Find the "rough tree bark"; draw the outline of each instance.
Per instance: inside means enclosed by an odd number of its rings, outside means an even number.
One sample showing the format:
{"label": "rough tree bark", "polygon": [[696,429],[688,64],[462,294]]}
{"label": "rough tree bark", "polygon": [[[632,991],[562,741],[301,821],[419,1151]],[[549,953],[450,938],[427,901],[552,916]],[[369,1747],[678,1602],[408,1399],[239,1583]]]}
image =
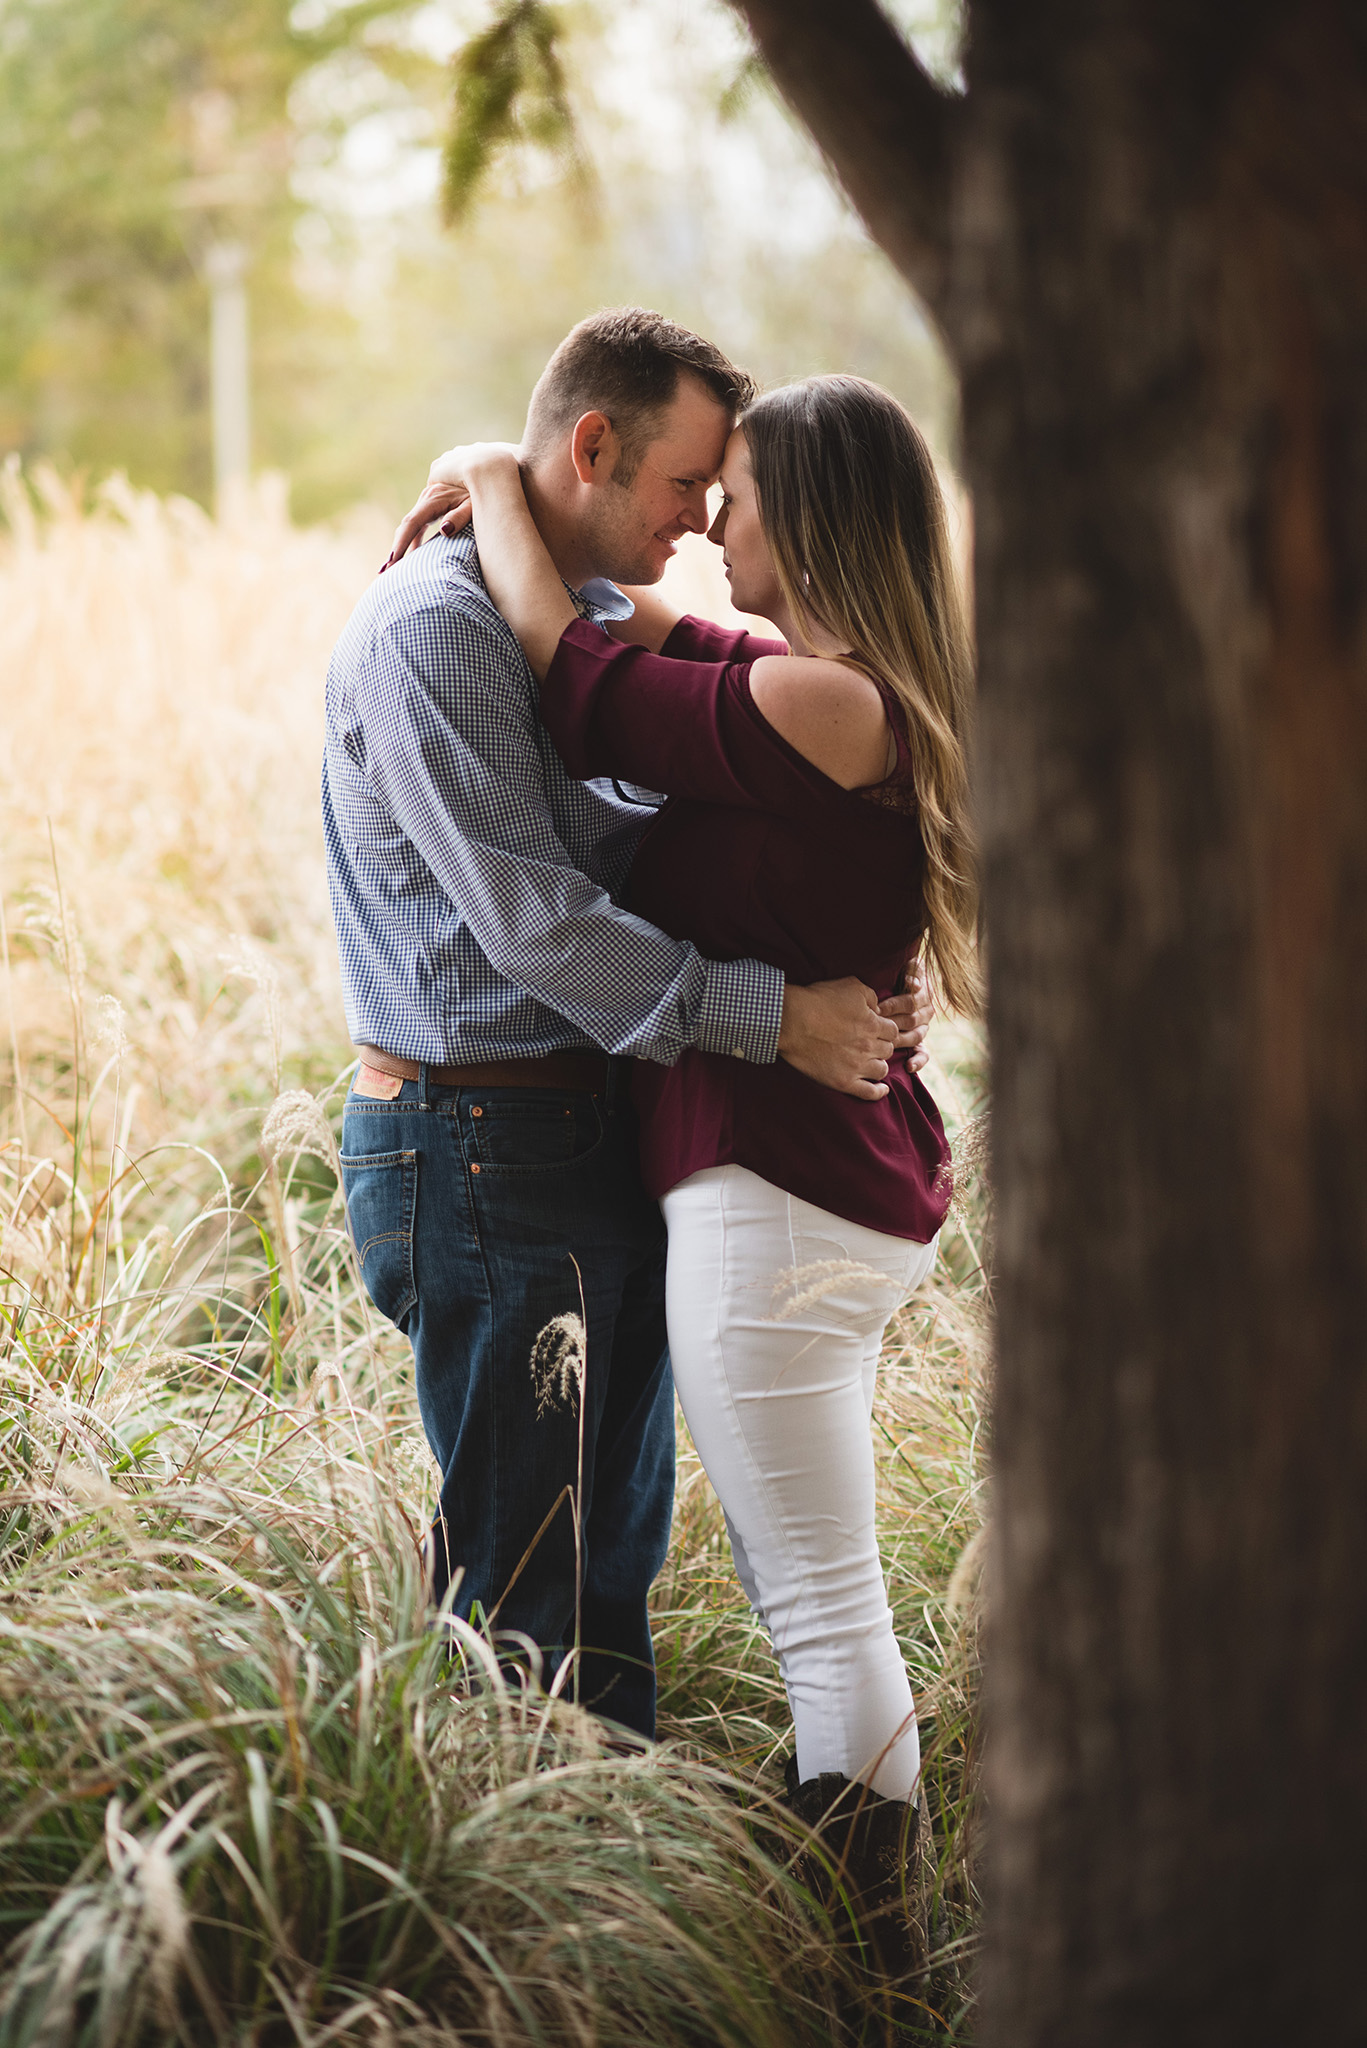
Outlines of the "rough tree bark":
{"label": "rough tree bark", "polygon": [[971,0],[966,98],[946,98],[891,41],[869,0],[738,0],[774,73],[887,251],[930,305],[962,373],[965,458],[975,499],[984,838],[998,1206],[998,1396],[994,1614],[988,1659],[991,1835],[985,2035],[1003,2048],[1359,2043],[1366,2039],[1367,1835],[1367,7],[1348,0]]}

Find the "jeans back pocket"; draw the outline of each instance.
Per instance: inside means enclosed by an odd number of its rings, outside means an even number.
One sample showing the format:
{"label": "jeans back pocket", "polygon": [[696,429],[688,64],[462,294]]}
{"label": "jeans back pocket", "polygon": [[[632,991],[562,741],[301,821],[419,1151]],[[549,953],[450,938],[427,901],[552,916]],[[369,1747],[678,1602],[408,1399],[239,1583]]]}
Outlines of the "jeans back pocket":
{"label": "jeans back pocket", "polygon": [[483,1166],[494,1169],[551,1167],[566,1164],[583,1156],[600,1142],[604,1127],[596,1100],[588,1095],[561,1095],[539,1090],[509,1091],[505,1094],[484,1095],[469,1103],[467,1110],[476,1155]]}
{"label": "jeans back pocket", "polygon": [[417,1151],[407,1150],[370,1154],[342,1155],[341,1163],[348,1221],[368,1293],[377,1309],[400,1328],[417,1300],[413,1255],[413,1237],[417,1187]]}

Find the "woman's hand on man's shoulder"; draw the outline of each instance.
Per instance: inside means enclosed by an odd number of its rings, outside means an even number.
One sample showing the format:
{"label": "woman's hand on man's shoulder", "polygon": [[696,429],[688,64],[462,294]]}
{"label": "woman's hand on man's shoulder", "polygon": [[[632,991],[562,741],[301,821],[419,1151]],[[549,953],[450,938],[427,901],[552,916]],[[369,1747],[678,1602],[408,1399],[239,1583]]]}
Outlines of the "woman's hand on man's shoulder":
{"label": "woman's hand on man's shoulder", "polygon": [[484,442],[454,447],[438,456],[430,466],[428,483],[397,528],[389,557],[380,569],[382,574],[418,544],[435,524],[443,534],[454,535],[470,524],[472,509],[469,487],[472,478],[494,474],[505,464],[517,466],[521,453],[516,444]]}
{"label": "woman's hand on man's shoulder", "polygon": [[750,667],[751,698],[767,722],[804,758],[844,788],[852,789],[879,782],[889,773],[896,752],[881,695],[870,678],[834,659],[794,656],[763,656]]}

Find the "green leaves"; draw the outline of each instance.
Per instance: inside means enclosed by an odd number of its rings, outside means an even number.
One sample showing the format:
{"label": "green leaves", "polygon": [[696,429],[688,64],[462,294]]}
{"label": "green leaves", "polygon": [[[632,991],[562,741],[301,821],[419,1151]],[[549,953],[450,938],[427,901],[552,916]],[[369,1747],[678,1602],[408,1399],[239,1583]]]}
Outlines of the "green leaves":
{"label": "green leaves", "polygon": [[448,225],[463,220],[496,156],[508,147],[530,142],[557,157],[573,182],[586,190],[592,178],[568,94],[561,52],[565,28],[561,12],[539,0],[503,0],[490,27],[465,44],[455,58],[453,124],[443,157],[443,209]]}
{"label": "green leaves", "polygon": [[232,6],[208,6],[201,0],[0,0],[0,446],[67,455],[97,470],[129,465],[143,481],[207,497],[209,482],[205,249],[216,240],[240,243],[249,251],[254,353],[260,384],[274,372],[283,394],[259,408],[264,459],[285,460],[292,430],[285,363],[298,374],[312,336],[324,330],[297,290],[295,228],[306,208],[292,176],[299,161],[325,161],[345,120],[324,91],[299,91],[347,63],[379,85],[400,62],[417,78],[420,54],[409,47],[408,26],[421,0],[361,0],[324,9],[316,26],[300,26],[292,0],[235,0]]}

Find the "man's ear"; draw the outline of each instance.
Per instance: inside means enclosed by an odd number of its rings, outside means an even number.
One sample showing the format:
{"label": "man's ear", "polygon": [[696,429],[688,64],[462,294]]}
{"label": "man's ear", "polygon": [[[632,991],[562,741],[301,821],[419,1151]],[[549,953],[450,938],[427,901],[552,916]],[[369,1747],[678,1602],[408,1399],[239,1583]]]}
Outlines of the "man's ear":
{"label": "man's ear", "polygon": [[582,483],[591,484],[611,476],[618,454],[618,441],[610,420],[603,412],[594,410],[585,414],[575,423],[571,443],[571,455],[576,474]]}

